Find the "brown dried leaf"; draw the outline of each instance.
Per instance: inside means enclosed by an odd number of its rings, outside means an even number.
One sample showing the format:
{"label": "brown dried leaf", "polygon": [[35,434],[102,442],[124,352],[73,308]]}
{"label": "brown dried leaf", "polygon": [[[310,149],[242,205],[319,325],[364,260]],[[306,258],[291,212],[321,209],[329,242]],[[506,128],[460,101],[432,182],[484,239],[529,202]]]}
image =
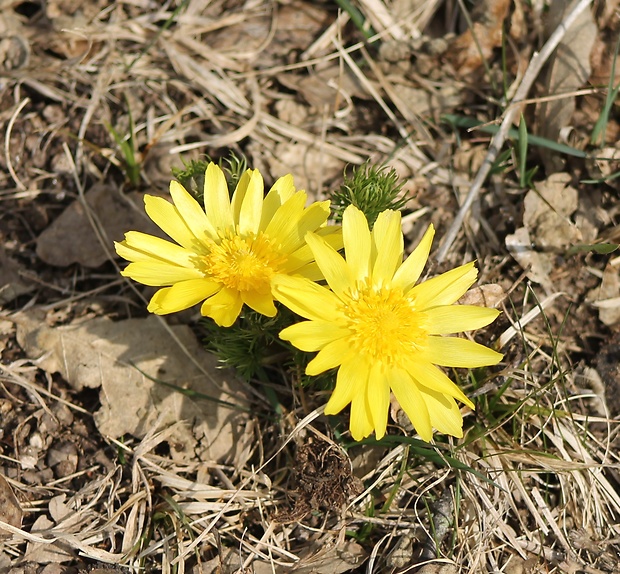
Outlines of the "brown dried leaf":
{"label": "brown dried leaf", "polygon": [[553,285],[549,276],[552,266],[551,257],[547,254],[537,252],[532,249],[532,240],[527,228],[522,227],[515,230],[515,233],[507,236],[505,241],[507,249],[523,269],[527,271],[527,276],[531,281],[543,285],[548,293],[554,292]]}
{"label": "brown dried leaf", "polygon": [[353,73],[349,69],[343,70],[338,66],[332,65],[309,75],[278,74],[277,80],[289,89],[298,91],[300,96],[317,111],[324,112],[324,110],[336,111],[348,103],[352,97],[369,100],[370,96]]}
{"label": "brown dried leaf", "polygon": [[[8,483],[4,476],[0,474],[0,520],[9,524],[14,527],[21,528],[22,522],[23,512],[19,503],[11,487]],[[8,533],[0,528],[0,539],[6,536]]]}
{"label": "brown dried leaf", "polygon": [[[85,267],[94,268],[99,267],[108,260],[108,255],[102,245],[90,221],[83,204],[77,199],[38,237],[36,250],[37,254],[44,262],[54,266],[65,267],[73,263],[79,263]],[[143,204],[145,193],[133,192],[123,195],[115,188],[102,184],[98,184],[85,193],[85,201],[103,228],[104,235],[103,240],[113,254],[113,241],[121,241],[128,230],[137,230],[163,237],[162,232],[145,216]]]}
{"label": "brown dried leaf", "polygon": [[[342,545],[321,547],[318,553],[315,548],[295,564],[294,570],[295,574],[340,574],[358,569],[367,556],[362,546],[354,541],[348,541]],[[255,561],[253,565],[255,574],[274,574],[274,565],[266,562]],[[285,568],[275,567],[276,574],[283,574],[291,572],[290,568]]]}
{"label": "brown dried leaf", "polygon": [[528,191],[524,200],[524,207],[523,224],[529,231],[531,239],[541,248],[564,249],[581,240],[581,233],[569,217],[578,209],[578,191],[570,185],[572,177],[569,173],[554,173],[546,180],[538,185],[537,189]]}
{"label": "brown dried leaf", "polygon": [[503,23],[507,16],[511,2],[507,0],[486,0],[478,3],[475,13],[472,18],[478,17],[478,21],[474,21],[473,28],[469,28],[462,34],[451,42],[446,54],[460,77],[467,76],[482,66],[484,62],[490,59],[494,49],[500,47],[502,42]]}
{"label": "brown dried leaf", "polygon": [[34,286],[31,282],[24,280],[26,269],[22,267],[19,263],[8,256],[2,246],[0,246],[0,304],[5,304],[11,301],[17,297],[33,290]]}
{"label": "brown dried leaf", "polygon": [[457,304],[481,306],[492,308],[496,308],[506,298],[506,293],[501,285],[495,284],[484,284],[471,289],[457,301]]}
{"label": "brown dried leaf", "polygon": [[620,322],[620,280],[618,268],[611,265],[607,265],[604,270],[600,285],[588,293],[586,300],[594,305],[598,310],[599,318],[602,323],[610,327]]}
{"label": "brown dried leaf", "polygon": [[[582,240],[581,230],[569,219],[578,208],[578,194],[576,189],[570,186],[571,176],[567,173],[555,173],[539,185],[537,190],[529,190],[524,200],[523,228],[516,229],[515,233],[506,237],[506,246],[513,256],[527,273],[528,278],[532,281],[543,285],[549,294],[555,291],[549,274],[553,268],[557,251],[565,250],[570,246]],[[537,248],[532,248],[533,243]]]}
{"label": "brown dried leaf", "polygon": [[[591,70],[590,58],[598,30],[590,10],[584,10],[567,31],[550,60],[543,89],[545,94],[553,95],[570,94],[584,85],[590,76]],[[568,96],[539,104],[536,114],[536,133],[553,141],[560,140],[560,130],[570,125],[575,108],[575,96]],[[573,3],[569,0],[558,0],[551,3],[549,14],[545,19],[547,36],[551,34],[561,23],[567,11],[571,10]],[[548,173],[561,170],[564,160],[554,151],[542,147],[541,154]]]}
{"label": "brown dried leaf", "polygon": [[312,146],[301,143],[294,143],[284,142],[277,145],[274,155],[267,158],[270,172],[274,178],[290,173],[295,173],[295,184],[297,189],[308,191],[310,196],[320,188],[325,181],[329,181],[342,173],[345,163],[322,150],[319,144]]}
{"label": "brown dried leaf", "polygon": [[[24,561],[42,564],[55,563],[62,563],[70,561],[74,559],[73,551],[68,543],[61,540],[56,540],[53,542],[47,542],[29,541],[27,545],[24,557]],[[55,524],[44,515],[40,515],[31,528],[31,534],[47,534]]]}
{"label": "brown dried leaf", "polygon": [[620,189],[620,181],[616,178],[609,178],[620,170],[620,149],[613,147],[604,147],[596,151],[596,157],[587,158],[585,164],[590,178],[595,179],[605,179],[605,185],[616,190]]}
{"label": "brown dried leaf", "polygon": [[[29,357],[38,359],[38,365],[49,372],[58,372],[76,389],[101,387],[100,399],[102,406],[93,416],[101,434],[117,438],[127,434],[142,438],[155,429],[176,425],[169,439],[172,456],[180,460],[197,457],[201,460],[217,460],[232,457],[241,437],[247,416],[235,406],[244,408],[244,388],[230,370],[218,368],[217,359],[203,349],[189,328],[183,325],[170,327],[171,334],[160,319],[154,316],[115,322],[105,318],[90,319],[81,323],[51,328],[46,326],[35,311],[12,316],[16,323],[18,341]],[[166,383],[211,398],[189,397],[169,387]],[[217,404],[220,399],[230,403],[232,407]],[[177,338],[181,345],[173,343],[172,336]]]}

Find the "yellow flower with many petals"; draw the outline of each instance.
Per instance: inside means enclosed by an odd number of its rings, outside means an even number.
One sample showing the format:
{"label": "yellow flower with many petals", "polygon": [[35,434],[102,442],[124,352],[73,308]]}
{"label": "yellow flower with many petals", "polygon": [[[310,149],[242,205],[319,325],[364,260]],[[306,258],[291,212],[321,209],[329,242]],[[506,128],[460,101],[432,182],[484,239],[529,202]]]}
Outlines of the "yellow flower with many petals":
{"label": "yellow flower with many petals", "polygon": [[266,316],[275,316],[276,310],[271,290],[271,280],[282,273],[320,280],[322,275],[304,238],[307,232],[313,232],[337,250],[343,245],[340,227],[325,225],[329,214],[329,201],[316,202],[306,207],[307,193],[295,190],[291,174],[278,179],[265,197],[262,177],[258,170],[248,170],[242,175],[231,199],[223,171],[211,162],[205,173],[204,208],[176,181],[171,181],[170,188],[173,204],[161,197],[145,196],[145,208],[148,215],[176,244],[144,233],[133,231],[126,233],[124,241],[115,244],[117,254],[131,262],[121,273],[140,283],[163,288],[154,293],[147,309],[156,314],[166,314],[183,310],[202,302],[201,315],[212,317],[219,326],[231,326],[240,314],[243,304]]}
{"label": "yellow flower with many petals", "polygon": [[296,313],[307,319],[284,329],[279,336],[303,351],[319,351],[307,366],[306,374],[315,375],[339,366],[335,389],[325,408],[325,414],[337,414],[351,402],[350,430],[353,438],[358,441],[374,432],[379,440],[386,432],[391,390],[423,440],[431,441],[433,429],[462,438],[462,417],[455,399],[473,408],[473,404],[438,366],[472,368],[495,364],[501,360],[502,355],[484,346],[462,338],[442,336],[484,327],[497,317],[499,311],[473,306],[453,305],[477,279],[477,271],[472,262],[416,285],[428,258],[434,233],[432,224],[411,255],[403,262],[403,241],[400,212],[388,210],[379,214],[371,234],[364,214],[352,205],[344,211],[342,227],[346,260],[319,235],[308,233],[306,239],[330,289],[303,278],[281,277],[274,279],[273,290],[276,298]]}

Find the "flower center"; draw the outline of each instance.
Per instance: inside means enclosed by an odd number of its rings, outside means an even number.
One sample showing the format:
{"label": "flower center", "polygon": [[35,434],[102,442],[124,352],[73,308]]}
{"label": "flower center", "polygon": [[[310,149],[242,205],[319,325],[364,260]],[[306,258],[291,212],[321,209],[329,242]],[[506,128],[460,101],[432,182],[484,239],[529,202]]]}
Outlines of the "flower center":
{"label": "flower center", "polygon": [[352,333],[351,341],[354,348],[358,353],[366,355],[371,360],[398,364],[404,356],[410,356],[424,347],[428,335],[421,316],[414,309],[413,302],[404,296],[402,290],[389,287],[378,287],[365,286],[352,296],[350,303],[344,308],[348,319],[348,325]]}
{"label": "flower center", "polygon": [[230,235],[222,238],[219,244],[212,243],[208,254],[203,259],[206,275],[227,287],[239,291],[255,291],[267,294],[270,290],[270,279],[286,259],[279,251],[267,235],[261,233],[257,236],[242,237],[238,235]]}

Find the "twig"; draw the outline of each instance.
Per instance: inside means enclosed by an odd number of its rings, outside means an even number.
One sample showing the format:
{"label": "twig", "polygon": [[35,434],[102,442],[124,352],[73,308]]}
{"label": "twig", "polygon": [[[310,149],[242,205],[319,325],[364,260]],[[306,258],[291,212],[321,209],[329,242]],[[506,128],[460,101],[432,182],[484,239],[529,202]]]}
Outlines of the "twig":
{"label": "twig", "polygon": [[499,130],[492,139],[486,156],[471,186],[467,196],[448,231],[445,235],[437,256],[437,260],[440,264],[445,258],[463,222],[487,177],[494,162],[497,157],[515,117],[534,82],[541,70],[568,30],[581,13],[591,4],[592,0],[579,0],[549,38],[539,53],[534,54],[512,101],[505,114]]}
{"label": "twig", "polygon": [[19,104],[11,116],[6,129],[5,136],[5,153],[7,168],[10,174],[20,191],[25,191],[28,189],[19,178],[14,169],[12,163],[10,151],[10,140],[13,127],[16,120],[22,110],[31,100],[26,96]]}

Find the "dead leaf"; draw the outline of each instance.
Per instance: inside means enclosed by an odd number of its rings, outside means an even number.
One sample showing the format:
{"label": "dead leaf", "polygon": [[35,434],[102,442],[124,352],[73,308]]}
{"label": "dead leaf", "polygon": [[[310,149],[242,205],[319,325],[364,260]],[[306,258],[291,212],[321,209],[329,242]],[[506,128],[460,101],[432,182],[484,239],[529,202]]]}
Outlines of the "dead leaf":
{"label": "dead leaf", "polygon": [[[593,86],[617,86],[620,81],[620,68],[617,64],[616,57],[616,49],[617,31],[620,24],[620,14],[618,10],[618,0],[609,0],[604,3],[600,3],[595,11],[599,31],[591,51],[590,60],[592,68],[588,83]],[[607,96],[607,90],[596,90],[591,93],[584,95],[579,107],[584,116],[584,122],[593,126],[600,116]],[[618,114],[611,113],[608,118],[606,129],[597,143],[617,142],[620,136],[620,128]],[[609,30],[604,29],[607,25],[611,26]],[[613,71],[614,77],[610,77]],[[597,156],[601,155],[597,152]]]}
{"label": "dead leaf", "polygon": [[[83,204],[77,199],[38,237],[36,249],[37,254],[45,263],[63,268],[76,262],[88,268],[97,268],[107,261],[109,256],[104,249],[89,219]],[[133,192],[123,195],[115,188],[102,184],[97,184],[84,194],[86,202],[101,225],[105,234],[102,239],[108,248],[110,254],[114,254],[113,241],[121,241],[128,230],[137,230],[163,237],[162,232],[144,213],[144,194],[140,192]]]}
{"label": "dead leaf", "polygon": [[276,178],[289,173],[295,173],[295,185],[298,190],[306,190],[312,198],[312,192],[316,192],[325,182],[331,180],[341,174],[345,166],[344,162],[321,150],[319,142],[316,146],[311,146],[301,143],[291,143],[285,142],[277,145],[275,152],[272,156],[266,158],[272,177]]}
{"label": "dead leaf", "polygon": [[505,240],[506,246],[513,257],[527,273],[526,274],[529,279],[534,282],[543,285],[547,293],[553,293],[554,289],[549,274],[552,268],[551,258],[546,254],[540,253],[532,249],[532,242],[529,232],[525,227],[516,229],[514,234],[508,235]]}
{"label": "dead leaf", "polygon": [[[357,569],[366,558],[366,553],[361,545],[354,541],[350,540],[343,544],[330,547],[322,547],[317,553],[316,548],[309,552],[296,563],[293,571],[297,574],[340,574]],[[254,561],[253,566],[255,574],[273,574],[274,570],[272,564],[260,561]],[[281,566],[276,566],[274,571],[278,574],[283,574],[292,570]]]}
{"label": "dead leaf", "polygon": [[[3,475],[0,474],[0,520],[9,524],[17,528],[21,528],[22,522],[23,512],[19,503],[11,487]],[[7,531],[0,529],[0,539],[7,535]]]}
{"label": "dead leaf", "polygon": [[464,294],[457,302],[457,304],[466,305],[485,306],[483,307],[496,308],[505,299],[506,293],[501,285],[495,284],[484,284],[471,289]]}
{"label": "dead leaf", "polygon": [[[245,407],[243,386],[234,376],[232,370],[218,368],[217,358],[205,351],[189,328],[183,325],[171,326],[172,336],[159,317],[151,316],[145,319],[131,319],[115,322],[105,318],[88,319],[81,323],[49,328],[35,310],[12,316],[17,326],[17,339],[28,356],[37,360],[38,365],[49,372],[58,372],[77,390],[100,387],[101,408],[93,415],[100,433],[116,438],[129,434],[142,439],[159,424],[159,429],[177,424],[168,440],[173,458],[180,459],[220,460],[232,458],[244,429],[247,417],[241,409]],[[166,385],[174,385],[195,393],[192,398]],[[173,334],[180,342],[182,347],[172,339]],[[230,406],[222,405],[217,401],[226,401]]]}
{"label": "dead leaf", "polygon": [[[73,552],[69,544],[61,540],[57,540],[53,542],[37,542],[29,541],[27,545],[25,554],[23,558],[24,561],[35,562],[40,564],[55,563],[62,563],[70,561],[74,559]],[[54,523],[48,519],[45,515],[40,515],[36,520],[31,529],[31,534],[46,534],[53,528]]]}
{"label": "dead leaf", "polygon": [[33,291],[34,285],[23,278],[26,271],[19,263],[8,256],[2,246],[0,246],[0,305],[5,304],[11,301],[21,295]]}
{"label": "dead leaf", "polygon": [[75,513],[66,503],[67,495],[63,493],[52,498],[49,502],[48,507],[49,513],[52,518],[57,524],[69,516]]}
{"label": "dead leaf", "polygon": [[[567,173],[554,173],[538,185],[537,189],[528,191],[524,199],[523,227],[517,229],[514,234],[508,235],[505,240],[508,250],[526,272],[527,277],[532,281],[543,285],[548,295],[559,290],[549,276],[555,265],[555,260],[559,253],[565,252],[569,247],[583,240],[583,233],[570,218],[578,209],[579,200],[577,190],[570,185],[573,176]],[[587,227],[587,234],[591,233],[589,224],[582,220]]]}
{"label": "dead leaf", "polygon": [[594,305],[598,310],[599,318],[602,323],[610,327],[620,322],[620,280],[618,268],[611,265],[607,265],[604,270],[600,286],[590,291],[586,297],[586,301]]}
{"label": "dead leaf", "polygon": [[351,97],[363,99],[369,99],[370,97],[366,89],[362,86],[357,78],[349,69],[343,70],[339,66],[333,65],[308,75],[281,74],[277,76],[278,81],[291,90],[297,91],[302,98],[316,111],[322,112],[326,109],[335,113],[349,102]]}
{"label": "dead leaf", "polygon": [[615,190],[619,190],[619,181],[616,177],[609,178],[619,171],[620,167],[620,149],[613,147],[604,147],[596,151],[596,156],[592,158],[587,158],[585,163],[588,174],[591,179],[605,179],[605,184]]}
{"label": "dead leaf", "polygon": [[24,30],[17,15],[7,10],[0,11],[0,70],[7,72],[26,67],[30,59],[30,44],[27,37],[24,34]]}
{"label": "dead leaf", "polygon": [[478,19],[473,23],[473,28],[469,28],[462,34],[451,42],[445,56],[451,61],[457,74],[461,77],[465,77],[481,67],[483,63],[491,58],[493,50],[501,46],[504,20],[506,19],[511,2],[507,0],[487,0],[477,3],[475,11],[472,15],[472,19]]}
{"label": "dead leaf", "polygon": [[580,231],[569,218],[578,209],[578,191],[569,184],[573,176],[567,173],[554,173],[546,180],[538,185],[537,189],[528,191],[524,200],[524,207],[523,224],[529,230],[530,236],[538,247],[556,249],[565,249],[582,239]]}
{"label": "dead leaf", "polygon": [[[591,10],[584,10],[569,28],[549,61],[543,90],[545,94],[555,95],[568,94],[582,87],[590,76],[591,70],[590,57],[598,31]],[[570,125],[575,108],[575,97],[570,95],[547,102],[542,102],[536,109],[536,134],[556,142],[560,140],[560,130]],[[549,4],[549,12],[544,19],[547,37],[551,34],[560,24],[568,11],[572,9],[573,3],[569,0],[557,0]],[[555,151],[541,148],[540,152],[548,174],[562,169],[564,159]]]}
{"label": "dead leaf", "polygon": [[417,574],[458,574],[458,571],[455,565],[451,564],[441,563],[436,564],[434,563],[427,563],[422,566],[418,571],[417,569]]}
{"label": "dead leaf", "polygon": [[236,14],[229,14],[228,18],[222,19],[216,29],[204,35],[204,41],[212,50],[224,54],[233,53],[238,60],[241,49],[245,59],[260,58],[261,66],[268,67],[277,63],[290,52],[305,50],[330,24],[330,13],[322,6],[307,2],[291,2],[277,5],[277,15],[270,14],[262,3],[254,3],[246,6]]}

